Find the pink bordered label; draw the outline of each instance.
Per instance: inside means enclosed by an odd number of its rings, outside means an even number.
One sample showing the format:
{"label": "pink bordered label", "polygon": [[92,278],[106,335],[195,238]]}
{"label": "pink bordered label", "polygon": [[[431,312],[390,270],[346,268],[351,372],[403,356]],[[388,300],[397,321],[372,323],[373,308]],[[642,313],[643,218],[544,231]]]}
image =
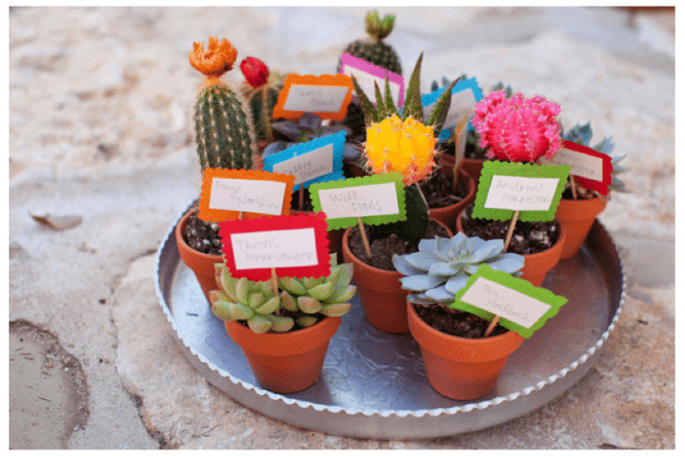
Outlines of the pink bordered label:
{"label": "pink bordered label", "polygon": [[340,121],[346,117],[348,104],[352,101],[353,86],[351,78],[343,74],[330,75],[326,74],[320,76],[308,75],[289,74],[285,80],[283,88],[279,93],[278,100],[273,111],[273,119],[282,118],[290,120],[297,120],[306,112],[314,113],[323,119],[328,119]]}
{"label": "pink bordered label", "polygon": [[268,280],[271,276],[271,268],[275,269],[277,277],[324,277],[330,275],[330,262],[326,218],[323,212],[312,214],[302,214],[286,216],[266,217],[253,219],[221,222],[219,224],[223,247],[224,260],[233,277],[245,277],[250,280],[257,281]]}
{"label": "pink bordered label", "polygon": [[210,221],[217,222],[232,219],[237,219],[242,212],[242,218],[254,218],[266,215],[288,215],[290,206],[295,177],[290,175],[255,170],[207,168],[203,172],[203,180],[199,208],[199,218],[206,222]]}
{"label": "pink bordered label", "polygon": [[569,141],[563,141],[562,148],[558,150],[555,156],[552,160],[540,159],[542,164],[561,165],[571,165],[571,169],[570,174],[574,176],[575,181],[586,189],[596,191],[603,195],[608,195],[608,186],[612,183],[611,174],[613,167],[611,161],[611,157],[606,154],[596,151],[594,149]]}
{"label": "pink bordered label", "polygon": [[371,94],[375,93],[374,82],[378,83],[379,88],[383,91],[385,86],[385,79],[387,73],[392,99],[398,107],[403,106],[405,88],[404,79],[401,75],[391,72],[384,68],[373,64],[367,61],[344,52],[341,56],[341,66],[340,73],[351,77],[354,76],[361,89],[367,94]]}

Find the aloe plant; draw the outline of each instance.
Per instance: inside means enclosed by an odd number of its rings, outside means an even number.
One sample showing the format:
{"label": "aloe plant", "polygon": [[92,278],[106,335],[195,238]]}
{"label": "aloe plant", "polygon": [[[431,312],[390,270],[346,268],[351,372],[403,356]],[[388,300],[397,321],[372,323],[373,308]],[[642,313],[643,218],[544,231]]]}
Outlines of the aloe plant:
{"label": "aloe plant", "polygon": [[395,269],[405,276],[400,279],[403,289],[412,291],[407,301],[425,306],[440,304],[445,306],[454,301],[455,294],[466,285],[469,276],[477,271],[479,266],[484,263],[494,269],[518,276],[524,264],[524,256],[513,253],[503,253],[504,243],[502,239],[484,240],[478,237],[469,237],[460,232],[450,239],[442,238],[420,240],[418,252],[402,255],[394,255],[392,259]]}
{"label": "aloe plant", "polygon": [[209,291],[209,298],[212,311],[215,316],[225,321],[245,321],[250,329],[255,333],[274,332],[286,332],[292,330],[295,326],[306,327],[313,325],[323,316],[338,317],[347,313],[352,305],[348,302],[356,292],[356,287],[350,284],[352,276],[352,264],[345,263],[338,265],[335,254],[330,254],[331,271],[328,277],[299,279],[291,277],[278,278],[279,294],[275,295],[270,281],[255,282],[244,278],[234,278],[223,262],[215,264],[216,280],[221,289]]}

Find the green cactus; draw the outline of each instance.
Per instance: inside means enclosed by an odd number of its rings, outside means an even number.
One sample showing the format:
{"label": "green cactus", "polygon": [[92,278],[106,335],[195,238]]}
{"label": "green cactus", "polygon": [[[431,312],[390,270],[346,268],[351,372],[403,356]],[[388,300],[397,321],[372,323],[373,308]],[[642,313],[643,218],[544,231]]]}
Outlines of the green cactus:
{"label": "green cactus", "polygon": [[[362,40],[356,40],[348,45],[343,52],[362,59],[400,75],[402,74],[402,67],[398,56],[395,50],[390,46],[381,41],[388,36],[394,27],[395,15],[386,15],[381,19],[379,13],[375,10],[367,13],[365,18],[366,28],[366,32],[370,39]],[[341,64],[339,62],[338,70],[339,72]]]}
{"label": "green cactus", "polygon": [[204,88],[199,95],[195,107],[196,140],[197,151],[202,169],[209,168],[246,169],[252,168],[252,158],[251,139],[246,115],[239,100],[231,89],[224,85],[215,84]]}
{"label": "green cactus", "polygon": [[275,297],[271,281],[254,282],[244,278],[239,279],[232,277],[227,267],[222,263],[215,264],[216,279],[222,290],[211,290],[209,296],[212,310],[215,316],[225,321],[245,320],[249,328],[256,333],[273,332],[286,332],[292,330],[296,324],[300,327],[311,326],[325,316],[334,317],[342,316],[350,310],[351,305],[348,301],[356,294],[356,287],[349,284],[352,277],[352,264],[337,265],[336,255],[331,254],[331,272],[328,277],[299,279],[290,277],[278,278],[279,295]]}
{"label": "green cactus", "polygon": [[252,153],[250,131],[245,112],[235,93],[220,79],[223,74],[231,69],[237,57],[237,52],[231,43],[225,39],[219,40],[215,37],[210,37],[207,50],[204,49],[204,43],[194,43],[193,49],[189,54],[190,64],[204,75],[205,79],[195,105],[196,142],[198,155],[202,169],[209,168],[248,169],[252,168]]}
{"label": "green cactus", "polygon": [[282,89],[287,76],[277,71],[270,71],[264,62],[254,57],[247,57],[241,63],[240,67],[246,80],[240,85],[240,93],[247,102],[255,132],[256,142],[269,142],[273,140],[273,132],[271,127],[273,120],[272,116],[273,110],[278,100],[279,93]]}

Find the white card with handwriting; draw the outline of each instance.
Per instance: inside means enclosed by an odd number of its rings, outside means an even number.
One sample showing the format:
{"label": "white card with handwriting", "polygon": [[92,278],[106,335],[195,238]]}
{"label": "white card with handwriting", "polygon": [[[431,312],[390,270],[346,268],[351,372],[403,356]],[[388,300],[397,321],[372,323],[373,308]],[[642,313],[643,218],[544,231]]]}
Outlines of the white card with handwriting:
{"label": "white card with handwriting", "polygon": [[318,260],[315,233],[314,228],[290,229],[289,230],[234,233],[230,235],[236,269],[240,270],[249,269],[287,267],[299,267],[316,265]]}
{"label": "white card with handwriting", "polygon": [[549,210],[551,204],[554,199],[559,179],[555,178],[529,178],[516,176],[494,175],[488,192],[484,207],[490,209],[502,209],[522,211],[545,211]]}
{"label": "white card with handwriting", "polygon": [[270,215],[281,215],[283,202],[287,185],[283,182],[256,180],[234,179],[218,178],[214,177],[212,184],[209,205],[209,209],[228,210],[243,212],[252,212]]}

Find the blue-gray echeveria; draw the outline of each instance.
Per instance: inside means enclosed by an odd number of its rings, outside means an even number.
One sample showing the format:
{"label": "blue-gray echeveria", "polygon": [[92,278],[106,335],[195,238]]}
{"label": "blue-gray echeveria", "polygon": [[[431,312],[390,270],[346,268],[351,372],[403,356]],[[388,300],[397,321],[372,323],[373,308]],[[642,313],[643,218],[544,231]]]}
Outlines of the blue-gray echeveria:
{"label": "blue-gray echeveria", "polygon": [[456,293],[465,286],[470,275],[476,272],[481,263],[485,263],[494,269],[518,276],[524,264],[524,256],[512,253],[502,253],[504,242],[500,239],[486,241],[478,237],[468,237],[461,232],[450,239],[445,238],[425,239],[420,241],[418,252],[402,255],[394,255],[392,260],[396,270],[405,276],[400,279],[403,288],[413,292],[408,297],[408,301],[423,304],[427,304],[452,302]]}

